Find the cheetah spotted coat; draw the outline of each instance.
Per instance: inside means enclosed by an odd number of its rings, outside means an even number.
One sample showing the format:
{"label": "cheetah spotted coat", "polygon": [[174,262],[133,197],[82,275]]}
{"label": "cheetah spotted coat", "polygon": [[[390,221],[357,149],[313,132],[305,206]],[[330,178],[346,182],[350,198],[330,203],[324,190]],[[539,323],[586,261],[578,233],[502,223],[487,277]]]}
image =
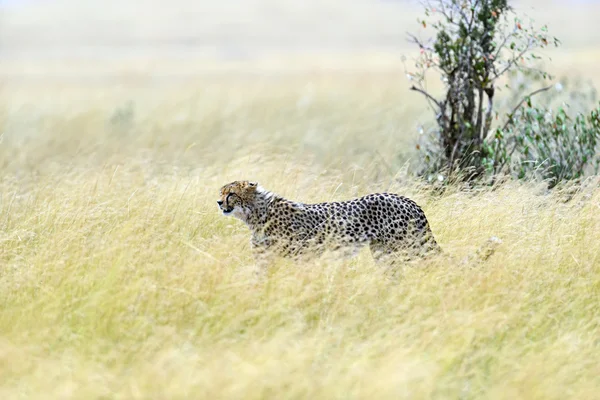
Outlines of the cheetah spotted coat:
{"label": "cheetah spotted coat", "polygon": [[262,188],[255,183],[246,181],[236,181],[222,187],[218,204],[225,215],[232,215],[246,223],[252,232],[252,246],[259,255],[268,252],[290,257],[305,254],[319,254],[324,250],[350,249],[355,250],[365,245],[369,246],[374,257],[378,260],[390,256],[394,259],[405,259],[440,251],[434,238],[423,210],[411,199],[391,193],[374,193],[357,199],[341,202],[306,204],[288,200]]}

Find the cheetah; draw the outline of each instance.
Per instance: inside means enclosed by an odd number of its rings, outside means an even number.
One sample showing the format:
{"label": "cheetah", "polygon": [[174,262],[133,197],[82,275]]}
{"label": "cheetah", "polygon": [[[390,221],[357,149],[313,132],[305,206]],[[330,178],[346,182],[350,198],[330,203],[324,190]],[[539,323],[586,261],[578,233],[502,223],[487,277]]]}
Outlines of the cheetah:
{"label": "cheetah", "polygon": [[434,238],[423,210],[411,199],[391,193],[374,193],[350,201],[310,204],[291,201],[263,188],[255,182],[245,181],[235,181],[223,186],[220,191],[220,199],[216,202],[224,215],[235,217],[244,222],[250,228],[252,235],[251,244],[259,263],[264,260],[264,256],[275,254],[285,257],[299,257],[303,255],[319,256],[325,249],[336,250],[345,249],[354,252],[363,246],[368,245],[375,260],[379,262],[385,260],[393,262],[400,260],[407,260],[440,252],[440,248]]}

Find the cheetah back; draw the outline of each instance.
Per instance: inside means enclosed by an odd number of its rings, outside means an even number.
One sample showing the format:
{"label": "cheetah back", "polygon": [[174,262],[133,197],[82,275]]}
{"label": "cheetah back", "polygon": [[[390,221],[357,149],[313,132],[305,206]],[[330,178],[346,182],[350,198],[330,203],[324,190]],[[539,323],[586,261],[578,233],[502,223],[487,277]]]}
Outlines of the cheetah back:
{"label": "cheetah back", "polygon": [[369,244],[374,252],[389,254],[408,247],[437,247],[424,213],[415,202],[405,197],[388,193],[375,193],[351,201],[311,204],[301,204],[283,200],[272,206],[269,211],[269,223],[265,231],[267,236],[277,240],[284,248],[285,253],[293,253],[328,242],[332,247],[347,246],[357,246]]}

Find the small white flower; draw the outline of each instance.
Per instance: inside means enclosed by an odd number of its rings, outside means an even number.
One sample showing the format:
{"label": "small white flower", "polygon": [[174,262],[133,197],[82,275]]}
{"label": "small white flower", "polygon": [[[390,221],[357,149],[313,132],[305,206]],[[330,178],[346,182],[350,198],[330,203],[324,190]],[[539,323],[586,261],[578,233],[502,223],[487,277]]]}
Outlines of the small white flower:
{"label": "small white flower", "polygon": [[563,89],[563,85],[560,83],[556,83],[555,86],[556,91],[561,92]]}

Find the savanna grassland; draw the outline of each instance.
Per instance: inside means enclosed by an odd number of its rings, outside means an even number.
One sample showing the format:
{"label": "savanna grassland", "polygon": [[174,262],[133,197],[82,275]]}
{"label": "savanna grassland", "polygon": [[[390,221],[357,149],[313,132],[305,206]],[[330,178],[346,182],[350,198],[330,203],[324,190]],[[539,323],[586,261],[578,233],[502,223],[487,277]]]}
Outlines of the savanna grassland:
{"label": "savanna grassland", "polygon": [[[464,190],[452,187],[441,196],[414,178],[418,127],[430,118],[423,100],[407,90],[402,67],[382,55],[383,62],[360,63],[360,57],[344,58],[351,68],[300,71],[300,62],[224,66],[199,73],[156,79],[152,71],[191,70],[208,63],[160,62],[141,68],[131,60],[72,64],[64,77],[57,73],[69,62],[8,61],[0,68],[3,78],[0,105],[0,399],[55,399],[372,398],[599,399],[600,394],[600,193],[598,177],[564,190],[547,191],[543,183],[506,182],[491,188]],[[239,221],[223,217],[216,207],[219,186],[236,179],[251,179],[288,198],[307,202],[345,199],[375,191],[392,191],[411,197],[424,208],[437,239],[446,254],[402,269],[393,279],[374,263],[367,249],[352,259],[325,258],[300,264],[282,260],[273,265],[266,280],[256,281],[248,229]],[[596,83],[597,52],[576,46],[554,57],[557,74],[571,73],[575,68]],[[470,258],[491,235],[503,239],[494,256],[479,264]]]}

